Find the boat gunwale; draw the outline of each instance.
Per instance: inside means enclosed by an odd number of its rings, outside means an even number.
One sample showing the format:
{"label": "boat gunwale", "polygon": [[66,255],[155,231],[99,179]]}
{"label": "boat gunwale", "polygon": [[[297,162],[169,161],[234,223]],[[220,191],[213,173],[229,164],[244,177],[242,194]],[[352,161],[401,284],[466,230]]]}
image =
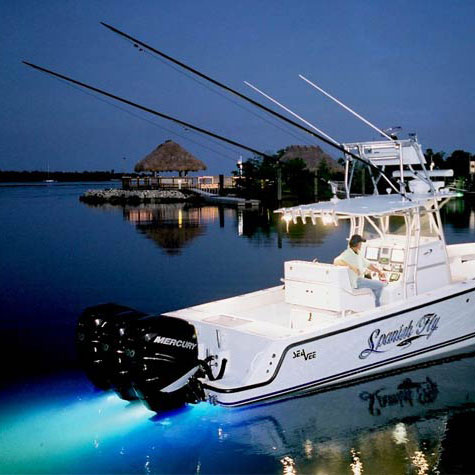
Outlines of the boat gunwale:
{"label": "boat gunwale", "polygon": [[[412,311],[431,306],[431,305],[475,291],[475,282],[472,282],[472,287],[456,293],[452,293],[436,300],[434,300],[386,315],[365,321],[349,327],[339,329],[332,332],[291,343],[284,348],[278,362],[272,375],[268,380],[246,386],[231,388],[222,388],[211,385],[205,381],[203,384],[204,388],[219,393],[235,393],[255,389],[259,387],[265,386],[273,382],[277,376],[288,352],[296,346],[302,345],[316,341],[365,326],[379,322]],[[440,344],[398,357],[371,365],[369,367],[385,365],[389,362],[395,361],[416,355],[421,352],[431,351],[440,345],[447,346],[447,343],[440,343]],[[475,337],[475,333],[470,334],[470,336],[458,337],[451,344],[471,338]],[[273,397],[272,395],[267,395],[251,399],[251,400]],[[467,279],[466,281],[456,283],[451,285],[460,285],[470,283]],[[358,368],[358,371],[366,371],[368,367]],[[231,405],[247,404],[245,402],[236,402]],[[305,383],[302,387],[314,384],[315,382],[310,383]],[[283,393],[290,390],[283,390],[278,392]],[[219,403],[225,406],[226,403]],[[297,390],[296,387],[291,391]],[[470,280],[475,281],[475,278]]]}

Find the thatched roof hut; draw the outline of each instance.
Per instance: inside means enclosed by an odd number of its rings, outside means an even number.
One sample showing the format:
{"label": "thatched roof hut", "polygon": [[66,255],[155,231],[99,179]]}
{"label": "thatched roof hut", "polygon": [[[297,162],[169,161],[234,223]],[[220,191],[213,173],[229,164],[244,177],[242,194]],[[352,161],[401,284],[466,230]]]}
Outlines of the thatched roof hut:
{"label": "thatched roof hut", "polygon": [[291,145],[285,149],[284,153],[279,160],[283,162],[297,158],[302,159],[305,163],[308,170],[315,172],[321,163],[324,159],[332,172],[340,172],[345,169],[328,154],[318,146],[313,146]]}
{"label": "thatched roof hut", "polygon": [[186,174],[190,171],[206,170],[207,168],[203,162],[195,157],[178,144],[168,139],[135,165],[135,172],[142,172],[146,171],[157,172],[177,172]]}

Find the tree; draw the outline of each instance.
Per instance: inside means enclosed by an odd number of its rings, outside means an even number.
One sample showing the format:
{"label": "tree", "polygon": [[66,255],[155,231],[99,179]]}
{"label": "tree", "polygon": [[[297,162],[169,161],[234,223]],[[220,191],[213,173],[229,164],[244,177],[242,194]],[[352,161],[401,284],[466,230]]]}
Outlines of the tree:
{"label": "tree", "polygon": [[313,194],[313,174],[307,169],[304,161],[300,158],[295,158],[281,163],[283,183],[287,191],[298,198],[299,201],[311,201]]}
{"label": "tree", "polygon": [[459,177],[468,178],[470,171],[470,161],[472,157],[470,153],[462,150],[455,150],[446,160],[447,168],[454,169],[454,177]]}

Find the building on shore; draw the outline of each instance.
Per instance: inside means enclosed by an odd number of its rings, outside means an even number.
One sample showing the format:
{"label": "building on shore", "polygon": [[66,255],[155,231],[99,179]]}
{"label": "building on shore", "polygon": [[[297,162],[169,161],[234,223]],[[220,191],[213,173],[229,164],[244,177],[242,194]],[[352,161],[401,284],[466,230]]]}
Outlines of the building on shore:
{"label": "building on shore", "polygon": [[[235,188],[235,178],[221,175],[213,176],[188,176],[189,172],[205,171],[207,168],[206,164],[194,156],[180,145],[168,139],[135,165],[135,171],[139,173],[150,172],[150,175],[137,177],[126,176],[122,177],[122,186],[124,190],[141,189],[198,189],[212,193],[216,193],[225,188]],[[171,172],[179,173],[175,176],[171,175],[161,176],[160,173]]]}

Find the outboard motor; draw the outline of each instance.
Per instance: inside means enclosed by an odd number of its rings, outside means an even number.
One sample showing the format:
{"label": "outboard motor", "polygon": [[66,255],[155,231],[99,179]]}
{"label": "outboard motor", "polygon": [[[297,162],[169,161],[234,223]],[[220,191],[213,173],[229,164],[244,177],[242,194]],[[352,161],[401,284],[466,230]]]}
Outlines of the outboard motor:
{"label": "outboard motor", "polygon": [[86,374],[93,384],[100,389],[108,389],[112,388],[124,399],[130,400],[137,398],[131,383],[127,361],[125,357],[125,346],[129,345],[129,336],[131,332],[131,326],[140,318],[147,314],[128,307],[110,303],[89,307],[82,314],[77,325],[76,343],[79,359]]}
{"label": "outboard motor", "polygon": [[196,332],[194,326],[183,320],[162,315],[145,317],[137,321],[135,325],[135,334],[130,340],[131,346],[125,350],[129,359],[130,373],[136,393],[146,404],[153,411],[166,410],[179,407],[187,403],[195,403],[205,398],[201,385],[197,378],[202,375],[201,365],[198,359],[198,345]]}

